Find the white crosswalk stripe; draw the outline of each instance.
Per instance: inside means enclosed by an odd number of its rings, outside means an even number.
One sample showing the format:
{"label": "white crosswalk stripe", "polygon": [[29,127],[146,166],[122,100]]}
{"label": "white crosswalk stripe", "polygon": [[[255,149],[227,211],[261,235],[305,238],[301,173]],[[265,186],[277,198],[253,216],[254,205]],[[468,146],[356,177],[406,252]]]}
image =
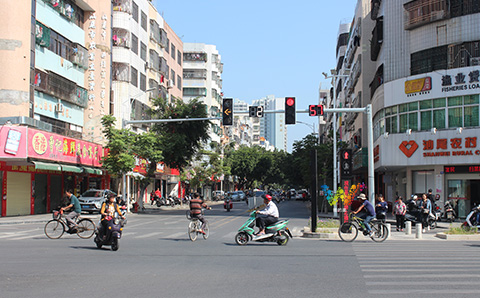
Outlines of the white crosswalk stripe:
{"label": "white crosswalk stripe", "polygon": [[480,278],[480,261],[478,257],[477,248],[473,246],[460,246],[450,243],[439,246],[434,244],[420,246],[409,244],[383,243],[380,251],[376,245],[361,243],[352,245],[369,293],[373,296],[404,295],[413,295],[417,297],[420,295],[479,294],[480,290],[477,285],[478,278]]}

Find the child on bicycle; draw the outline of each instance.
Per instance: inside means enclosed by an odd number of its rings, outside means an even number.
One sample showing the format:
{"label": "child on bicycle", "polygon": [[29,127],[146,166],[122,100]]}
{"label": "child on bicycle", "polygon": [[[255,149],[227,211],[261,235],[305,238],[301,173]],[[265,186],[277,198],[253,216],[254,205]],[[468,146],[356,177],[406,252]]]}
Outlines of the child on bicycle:
{"label": "child on bicycle", "polygon": [[358,213],[363,209],[365,209],[365,213],[364,213],[358,217],[364,219],[365,229],[366,227],[366,233],[371,237],[373,233],[369,224],[371,220],[375,218],[376,215],[374,206],[368,201],[365,195],[365,194],[362,193],[357,197],[363,200],[363,204],[355,211],[352,213],[356,214]]}

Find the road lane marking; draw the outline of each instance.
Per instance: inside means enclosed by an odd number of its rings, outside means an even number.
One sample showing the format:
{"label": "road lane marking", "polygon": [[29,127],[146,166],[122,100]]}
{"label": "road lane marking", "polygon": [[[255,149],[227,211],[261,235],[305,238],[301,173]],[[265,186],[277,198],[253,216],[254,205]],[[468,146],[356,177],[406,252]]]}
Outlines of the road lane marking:
{"label": "road lane marking", "polygon": [[133,237],[136,238],[134,239],[145,238],[161,234],[163,232],[154,232],[152,233],[144,234],[139,236]]}
{"label": "road lane marking", "polygon": [[381,279],[389,278],[398,280],[404,278],[409,279],[407,278],[416,279],[431,279],[446,278],[451,279],[466,278],[473,279],[480,278],[480,274],[457,274],[453,275],[449,274],[430,274],[422,276],[415,275],[415,276],[410,275],[406,275],[390,274],[392,275],[384,274],[381,274],[377,275],[364,275],[364,278],[368,279],[372,279],[376,278]]}
{"label": "road lane marking", "polygon": [[164,237],[166,238],[178,238],[180,236],[188,236],[187,233],[188,232],[180,232],[172,234],[171,234],[167,236]]}
{"label": "road lane marking", "polygon": [[456,294],[454,295],[463,294],[478,294],[480,293],[480,289],[470,289],[472,290],[464,289],[447,289],[443,290],[435,289],[402,289],[400,290],[369,290],[370,295],[371,294],[382,294],[386,295],[393,294],[400,294],[404,295],[409,294],[428,294],[429,296],[433,294]]}
{"label": "road lane marking", "polygon": [[[362,272],[431,272],[431,270],[428,265],[424,267],[426,268],[422,269],[417,268],[413,269],[398,268],[384,269],[362,269]],[[448,268],[448,272],[464,272],[465,270],[462,265],[461,268]],[[467,271],[472,272],[479,272],[480,268],[478,269],[470,269]]]}

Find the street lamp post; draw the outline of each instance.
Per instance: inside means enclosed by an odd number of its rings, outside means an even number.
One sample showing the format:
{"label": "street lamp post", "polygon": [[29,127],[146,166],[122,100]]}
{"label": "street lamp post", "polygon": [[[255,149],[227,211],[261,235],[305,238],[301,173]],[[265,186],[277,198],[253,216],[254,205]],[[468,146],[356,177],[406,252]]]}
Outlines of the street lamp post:
{"label": "street lamp post", "polygon": [[[124,120],[127,118],[123,112],[122,127],[122,129],[125,129],[126,127],[131,121],[132,102],[137,98],[148,93],[149,92],[156,90],[156,88],[151,88],[147,89],[143,92],[129,98],[130,103],[129,106],[130,110],[128,114],[128,117],[129,121]],[[122,173],[122,195],[125,200],[128,207],[126,212],[129,212],[130,201],[130,197],[126,195],[126,173]],[[125,107],[125,104],[122,106]],[[143,200],[142,203],[143,205]]]}
{"label": "street lamp post", "polygon": [[[337,174],[338,170],[337,165],[337,113],[333,111],[333,159],[334,163],[333,180],[333,191],[335,192],[337,189],[337,181],[338,179]],[[324,71],[323,74],[325,79],[332,78],[333,80],[333,109],[337,108],[336,107],[336,93],[337,77],[348,77],[348,75],[341,75],[337,74],[336,69],[331,69],[331,74],[329,77]],[[337,206],[336,203],[333,207],[334,216],[337,216]]]}

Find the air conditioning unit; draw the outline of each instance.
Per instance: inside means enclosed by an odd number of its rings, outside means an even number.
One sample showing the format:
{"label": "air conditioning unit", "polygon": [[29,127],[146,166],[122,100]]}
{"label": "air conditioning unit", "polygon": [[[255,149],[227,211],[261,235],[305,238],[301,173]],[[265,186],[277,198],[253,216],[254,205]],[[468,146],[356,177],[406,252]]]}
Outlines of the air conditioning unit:
{"label": "air conditioning unit", "polygon": [[167,80],[166,83],[167,88],[172,88],[174,85],[173,80]]}
{"label": "air conditioning unit", "polygon": [[64,111],[64,105],[60,103],[57,103],[55,106],[55,112],[59,113],[63,113]]}
{"label": "air conditioning unit", "polygon": [[476,66],[480,65],[480,57],[471,57],[470,60],[470,66]]}

